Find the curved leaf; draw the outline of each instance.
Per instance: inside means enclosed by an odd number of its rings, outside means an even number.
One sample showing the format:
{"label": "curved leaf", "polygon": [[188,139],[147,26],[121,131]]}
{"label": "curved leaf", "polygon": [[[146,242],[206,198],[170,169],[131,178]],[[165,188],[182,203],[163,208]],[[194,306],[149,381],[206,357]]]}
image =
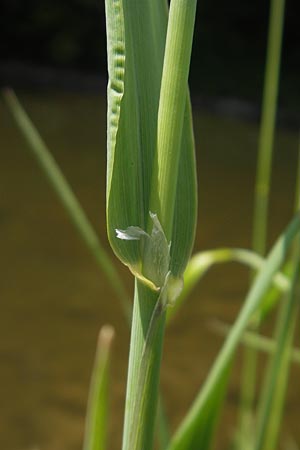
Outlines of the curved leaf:
{"label": "curved leaf", "polygon": [[[256,278],[247,296],[241,311],[230,332],[210,371],[202,388],[196,398],[190,410],[171,441],[168,450],[198,450],[197,441],[202,442],[203,436],[207,434],[207,423],[204,427],[206,414],[209,415],[213,404],[214,412],[213,418],[217,415],[222,405],[223,394],[222,390],[226,384],[227,374],[230,367],[234,352],[247,326],[249,321],[258,308],[262,299],[274,276],[284,261],[292,241],[300,229],[300,217],[298,213],[277,241]],[[212,438],[212,432],[206,447],[200,447],[204,450],[208,449]],[[221,389],[221,394],[217,394]]]}

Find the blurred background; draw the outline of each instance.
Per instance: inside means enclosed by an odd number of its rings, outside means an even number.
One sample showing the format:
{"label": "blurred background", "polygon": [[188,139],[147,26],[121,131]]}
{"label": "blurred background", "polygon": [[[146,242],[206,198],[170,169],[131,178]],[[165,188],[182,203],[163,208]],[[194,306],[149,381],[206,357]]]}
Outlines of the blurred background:
{"label": "blurred background", "polygon": [[[63,2],[47,0],[35,1],[2,0],[0,7],[0,26],[1,31],[0,54],[1,59],[0,80],[1,84],[13,84],[20,87],[46,87],[50,85],[64,89],[95,89],[100,84],[100,78],[106,78],[106,53],[104,0],[67,0]],[[243,1],[233,0],[228,4],[220,0],[199,2],[190,79],[192,91],[208,100],[224,98],[242,99],[246,102],[260,103],[261,96],[266,45],[269,4],[268,0]],[[281,81],[279,103],[282,110],[299,112],[299,91],[298,82],[300,70],[300,56],[298,20],[300,8],[298,0],[288,0],[286,4],[285,25],[283,45]]]}
{"label": "blurred background", "polygon": [[[129,332],[119,304],[109,284],[84,245],[19,133],[4,103],[0,101],[0,284],[0,447],[7,450],[76,450],[81,448],[87,395],[98,332],[103,323],[111,323],[116,329],[111,378],[110,450],[120,449],[129,337]],[[13,86],[26,110],[52,152],[123,278],[128,290],[132,292],[132,280],[128,272],[114,258],[107,243],[105,227],[106,53],[104,3],[91,0],[26,0],[2,0],[0,6],[0,86]],[[224,1],[199,1],[190,78],[197,152],[199,184],[199,221],[194,251],[223,246],[249,247],[251,242],[253,191],[268,22],[269,2],[265,0]],[[211,331],[212,320],[233,321],[247,290],[248,270],[234,264],[215,268],[203,279],[167,331],[162,372],[162,388],[172,427],[176,427],[200,386],[222,342],[222,338]],[[300,39],[298,23],[300,4],[297,0],[287,0],[279,100],[278,124],[275,147],[269,227],[269,245],[292,215],[294,201],[300,105]],[[283,430],[283,436],[291,436],[300,444],[300,399],[299,368],[293,365]],[[238,356],[219,435],[218,449],[226,448],[235,426],[239,393],[239,375],[242,361]]]}

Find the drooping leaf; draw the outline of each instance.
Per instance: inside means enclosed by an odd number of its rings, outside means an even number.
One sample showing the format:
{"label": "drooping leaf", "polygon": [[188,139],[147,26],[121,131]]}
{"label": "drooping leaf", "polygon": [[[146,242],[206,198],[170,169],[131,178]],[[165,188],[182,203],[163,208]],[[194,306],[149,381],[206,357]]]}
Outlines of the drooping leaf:
{"label": "drooping leaf", "polygon": [[[203,442],[203,434],[207,437],[207,426],[210,430],[214,430],[212,424],[205,424],[205,419],[210,413],[212,404],[214,408],[213,420],[217,416],[222,405],[222,396],[216,395],[224,381],[236,348],[247,326],[250,319],[259,307],[260,303],[274,276],[284,261],[292,241],[299,231],[300,227],[300,217],[298,213],[296,216],[279,238],[275,244],[266,261],[256,278],[247,296],[243,306],[229,334],[210,371],[202,388],[196,398],[191,408],[176,432],[167,450],[198,450],[197,442]],[[213,434],[211,431],[210,439],[205,438],[206,446],[200,449],[205,450],[209,449],[212,442]],[[216,397],[219,401],[213,401]]]}
{"label": "drooping leaf", "polygon": [[[167,321],[170,321],[178,312],[188,298],[191,292],[196,285],[206,273],[210,269],[219,264],[236,262],[247,266],[255,270],[261,269],[265,261],[261,256],[250,250],[237,248],[218,248],[220,249],[208,250],[194,254],[191,258],[186,268],[184,275],[184,286],[178,298],[172,308],[168,309]],[[275,275],[272,289],[270,289],[266,295],[263,303],[260,307],[260,313],[263,308],[265,312],[270,311],[278,299],[281,293],[285,292],[289,289],[290,283],[290,279],[281,272]],[[270,302],[269,299],[269,292],[274,292],[274,301]]]}

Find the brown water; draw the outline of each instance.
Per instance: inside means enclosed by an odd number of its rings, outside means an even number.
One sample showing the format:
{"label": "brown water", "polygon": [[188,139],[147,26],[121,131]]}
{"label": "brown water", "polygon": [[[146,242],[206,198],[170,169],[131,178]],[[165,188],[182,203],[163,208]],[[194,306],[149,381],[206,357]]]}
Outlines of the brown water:
{"label": "brown water", "polygon": [[[116,450],[120,447],[129,333],[118,303],[110,287],[73,228],[61,206],[19,135],[5,107],[0,104],[0,295],[1,301],[0,334],[0,448],[4,450],[76,450],[81,448],[87,392],[98,331],[102,324],[111,323],[116,330],[111,380],[111,395],[110,450]],[[199,182],[199,222],[195,251],[221,246],[249,246],[251,225],[252,193],[258,127],[229,119],[212,117],[195,113]],[[173,428],[177,425],[201,384],[223,340],[208,329],[211,319],[233,320],[243,298],[247,283],[247,270],[234,265],[215,268],[200,284],[167,332],[162,371],[162,388]],[[105,98],[92,96],[52,94],[21,95],[22,101],[59,163],[107,248],[104,211],[105,173]],[[274,170],[270,222],[270,243],[285,225],[291,214],[295,174],[297,134],[283,132],[278,135]],[[300,396],[299,367],[293,365],[283,430],[284,435],[291,433],[300,444]],[[223,450],[234,427],[237,403],[240,359],[233,374],[217,447]],[[127,271],[116,262],[128,287],[132,290],[132,281]]]}

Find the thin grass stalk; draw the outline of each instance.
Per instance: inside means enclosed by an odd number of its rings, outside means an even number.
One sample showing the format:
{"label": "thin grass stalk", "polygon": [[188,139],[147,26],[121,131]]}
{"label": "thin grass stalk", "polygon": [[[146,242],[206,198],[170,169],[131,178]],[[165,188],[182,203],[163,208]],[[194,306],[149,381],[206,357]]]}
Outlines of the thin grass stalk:
{"label": "thin grass stalk", "polygon": [[[145,350],[148,332],[155,307],[158,298],[158,294],[154,292],[137,280],[135,281],[135,292],[132,325],[126,395],[125,415],[124,424],[122,450],[136,450],[137,448],[145,450],[150,450],[153,446],[153,433],[155,422],[159,381],[159,372],[161,359],[165,320],[165,313],[160,317],[151,340],[151,346],[150,353],[147,351],[147,360],[143,357]],[[146,381],[141,379],[141,374],[145,369],[147,373]],[[143,383],[139,387],[138,383]]]}
{"label": "thin grass stalk", "polygon": [[114,336],[114,329],[110,326],[106,325],[101,328],[99,335],[95,361],[91,381],[88,401],[84,439],[83,450],[107,450],[108,412],[108,391],[109,373],[111,346]]}
{"label": "thin grass stalk", "polygon": [[[277,346],[276,340],[251,331],[247,331],[242,334],[241,342],[243,345],[251,347],[257,350],[257,351],[272,355],[276,352]],[[232,326],[221,322],[217,321],[211,324],[210,323],[210,328],[217,333],[223,336],[227,336]],[[290,361],[296,364],[300,364],[300,347],[292,347],[290,355]]]}
{"label": "thin grass stalk", "polygon": [[[253,224],[253,250],[264,256],[266,249],[267,221],[270,187],[272,158],[275,128],[280,68],[284,16],[285,0],[271,0],[266,64],[263,93],[262,114],[259,136],[258,151],[257,174],[255,188],[255,198]],[[251,419],[255,393],[256,381],[256,353],[254,349],[250,349],[245,351],[244,360],[244,364],[241,389],[241,436],[251,425]]]}
{"label": "thin grass stalk", "polygon": [[300,239],[298,238],[295,248],[294,269],[290,294],[282,306],[279,316],[279,320],[278,329],[276,333],[277,349],[270,363],[262,390],[258,412],[256,427],[254,450],[272,450],[277,447],[284,401],[288,380],[291,353],[294,333],[299,310],[300,282]]}
{"label": "thin grass stalk", "polygon": [[295,205],[295,211],[299,211],[300,209],[300,133],[299,133],[298,152],[298,162],[297,167],[296,186]]}
{"label": "thin grass stalk", "polygon": [[122,280],[91,224],[84,211],[54,158],[13,91],[10,88],[3,90],[3,97],[19,129],[42,170],[70,218],[82,239],[94,257],[98,265],[106,276],[112,288],[120,301],[122,309],[130,322],[131,315],[131,307],[127,292]]}
{"label": "thin grass stalk", "polygon": [[[290,358],[293,348],[293,341],[299,310],[300,286],[300,237],[294,243],[292,258],[291,259],[292,267],[291,286],[287,297],[281,306],[277,321],[277,325],[275,335],[275,339],[277,343],[276,351],[270,361],[262,389],[262,394],[260,398],[256,428],[258,430],[254,448],[256,450],[272,450],[277,447],[283,410],[285,396],[290,368]],[[299,190],[300,184],[300,151],[298,157],[298,166],[296,184],[295,206],[296,212],[300,210],[300,194]]]}
{"label": "thin grass stalk", "polygon": [[253,249],[264,256],[266,249],[267,219],[270,187],[272,158],[275,127],[279,80],[284,17],[285,0],[271,0],[270,9],[269,31],[268,36],[266,66],[263,92],[262,113],[259,137],[258,150],[257,176],[256,180],[255,191],[254,219],[253,230]]}
{"label": "thin grass stalk", "polygon": [[152,194],[150,202],[150,210],[157,213],[168,241],[171,241],[177,185],[178,166],[180,157],[181,143],[184,114],[188,99],[186,87],[187,87],[196,9],[197,0],[172,0],[170,7],[166,44],[159,103],[158,118],[157,151],[154,163],[152,186]]}

